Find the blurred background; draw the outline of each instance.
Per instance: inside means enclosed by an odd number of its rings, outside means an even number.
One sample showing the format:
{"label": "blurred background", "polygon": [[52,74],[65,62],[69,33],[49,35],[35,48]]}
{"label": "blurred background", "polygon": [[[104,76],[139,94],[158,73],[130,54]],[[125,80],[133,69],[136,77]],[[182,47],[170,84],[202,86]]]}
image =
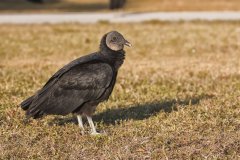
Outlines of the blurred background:
{"label": "blurred background", "polygon": [[[0,0],[0,160],[17,159],[87,159],[170,159],[227,159],[234,160],[240,159],[240,63],[240,0]],[[74,59],[98,50],[101,37],[110,30],[116,30],[123,34],[126,39],[133,44],[133,48],[126,48],[126,60],[120,70],[115,88],[109,100],[99,106],[93,119],[100,131],[106,131],[107,136],[94,138],[87,135],[81,135],[75,116],[69,115],[67,117],[49,116],[40,120],[33,120],[28,124],[22,123],[26,116],[19,106],[20,102],[36,92],[60,68]]]}
{"label": "blurred background", "polygon": [[210,0],[212,1],[206,0],[172,0],[1,0],[0,5],[0,11],[3,12],[63,12],[89,12],[87,11],[96,12],[107,12],[113,10],[127,11],[138,12],[145,12],[168,11],[240,11],[240,0]]}

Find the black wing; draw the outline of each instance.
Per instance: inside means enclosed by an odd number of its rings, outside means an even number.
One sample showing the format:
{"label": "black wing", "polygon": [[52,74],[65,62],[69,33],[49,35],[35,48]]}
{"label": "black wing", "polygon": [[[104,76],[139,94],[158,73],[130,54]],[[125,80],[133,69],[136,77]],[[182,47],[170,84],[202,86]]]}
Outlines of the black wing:
{"label": "black wing", "polygon": [[44,87],[49,86],[44,91],[40,91],[40,94],[36,94],[27,112],[28,115],[33,115],[37,113],[58,114],[65,115],[74,111],[84,103],[89,101],[93,101],[99,99],[103,93],[104,93],[111,83],[113,79],[113,71],[110,65],[102,62],[91,62],[77,65],[70,68],[66,71],[58,78],[54,78],[50,79],[48,83]]}
{"label": "black wing", "polygon": [[51,86],[57,82],[60,77],[74,67],[79,65],[88,63],[93,62],[91,63],[96,62],[100,62],[101,60],[101,56],[100,58],[99,53],[93,53],[88,55],[87,55],[74,60],[68,64],[66,65],[55,73],[46,83],[41,90],[38,91],[38,95],[44,94]]}

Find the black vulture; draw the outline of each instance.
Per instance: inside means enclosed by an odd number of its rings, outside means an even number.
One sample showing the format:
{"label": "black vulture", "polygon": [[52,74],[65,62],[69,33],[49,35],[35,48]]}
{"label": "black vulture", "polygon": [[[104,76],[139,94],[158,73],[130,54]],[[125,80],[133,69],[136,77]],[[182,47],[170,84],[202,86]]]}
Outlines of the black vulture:
{"label": "black vulture", "polygon": [[100,43],[100,51],[84,56],[74,60],[59,70],[49,79],[45,85],[32,96],[23,101],[20,105],[23,110],[26,110],[26,117],[28,118],[33,117],[34,119],[42,117],[44,115],[54,114],[55,115],[66,115],[70,113],[77,114],[78,123],[83,133],[84,130],[82,116],[86,116],[92,131],[92,134],[99,134],[96,130],[91,117],[99,103],[108,99],[114,87],[119,67],[123,64],[125,57],[124,45],[131,46],[131,45],[118,31],[111,31],[103,36]]}

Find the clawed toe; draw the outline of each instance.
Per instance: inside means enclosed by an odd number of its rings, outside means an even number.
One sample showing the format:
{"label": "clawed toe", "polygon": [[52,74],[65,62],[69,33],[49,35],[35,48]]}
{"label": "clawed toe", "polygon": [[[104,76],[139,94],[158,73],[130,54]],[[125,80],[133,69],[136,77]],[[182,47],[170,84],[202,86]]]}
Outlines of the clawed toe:
{"label": "clawed toe", "polygon": [[97,132],[92,132],[91,135],[95,136],[99,135],[103,135],[101,133]]}
{"label": "clawed toe", "polygon": [[107,135],[104,131],[103,133],[97,132],[91,132],[91,134],[89,135],[96,136],[102,136]]}
{"label": "clawed toe", "polygon": [[82,129],[81,134],[81,135],[85,135],[85,133]]}

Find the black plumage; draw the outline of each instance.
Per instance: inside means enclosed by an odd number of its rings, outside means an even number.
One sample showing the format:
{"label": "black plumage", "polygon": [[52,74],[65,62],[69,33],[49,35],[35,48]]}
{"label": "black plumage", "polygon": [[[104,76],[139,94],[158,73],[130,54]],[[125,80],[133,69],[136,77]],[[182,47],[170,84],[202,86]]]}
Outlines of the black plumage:
{"label": "black plumage", "polygon": [[22,109],[26,110],[27,117],[39,118],[44,115],[51,114],[62,115],[66,115],[70,113],[75,113],[79,115],[83,115],[91,117],[94,112],[96,107],[99,103],[108,99],[114,87],[119,68],[122,64],[124,60],[125,56],[124,45],[130,45],[130,43],[124,39],[124,38],[119,32],[113,31],[104,35],[100,43],[100,51],[81,57],[73,61],[66,65],[54,74],[40,90],[35,93],[35,94],[24,101],[21,104]]}

